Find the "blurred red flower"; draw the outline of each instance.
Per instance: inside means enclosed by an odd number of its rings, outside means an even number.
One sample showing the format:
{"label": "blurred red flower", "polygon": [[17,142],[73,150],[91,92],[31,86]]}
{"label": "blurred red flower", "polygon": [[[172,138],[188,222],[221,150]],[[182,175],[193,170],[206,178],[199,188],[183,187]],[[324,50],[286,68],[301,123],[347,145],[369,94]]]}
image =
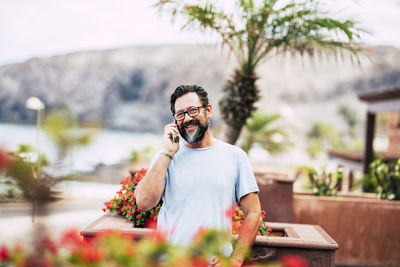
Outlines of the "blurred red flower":
{"label": "blurred red flower", "polygon": [[3,246],[0,247],[0,259],[1,261],[5,261],[9,260],[10,256],[10,254],[8,248],[3,245]]}
{"label": "blurred red flower", "polygon": [[57,244],[53,241],[50,237],[46,236],[36,245],[36,250],[39,251],[48,251],[52,254],[56,254],[58,250]]}
{"label": "blurred red flower", "polygon": [[65,231],[61,237],[61,241],[60,241],[63,246],[71,248],[74,248],[80,244],[81,244],[82,240],[78,230],[74,229],[70,229],[70,230]]}
{"label": "blurred red flower", "polygon": [[6,170],[11,167],[11,166],[13,163],[13,159],[9,152],[6,151],[2,149],[0,149],[0,171]]}
{"label": "blurred red flower", "polygon": [[280,262],[286,267],[306,267],[308,266],[307,261],[303,258],[302,257],[293,255],[285,254],[280,258]]}
{"label": "blurred red flower", "polygon": [[236,209],[236,205],[232,205],[232,206],[228,208],[225,212],[225,216],[228,218],[232,218],[234,214]]}

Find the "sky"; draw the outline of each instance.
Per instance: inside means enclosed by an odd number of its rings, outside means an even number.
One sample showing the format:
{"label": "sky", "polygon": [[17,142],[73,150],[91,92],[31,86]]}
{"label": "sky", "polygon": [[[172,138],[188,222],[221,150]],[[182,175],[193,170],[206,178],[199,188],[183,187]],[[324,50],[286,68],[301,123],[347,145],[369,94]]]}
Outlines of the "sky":
{"label": "sky", "polygon": [[[216,43],[216,37],[195,32],[181,31],[179,21],[172,23],[170,18],[165,14],[161,14],[152,6],[153,0],[26,0],[2,0],[0,11],[0,65],[24,61],[32,57],[50,56],[84,50],[91,50],[106,49],[138,45],[146,45],[180,43]],[[362,41],[368,44],[377,45],[391,45],[400,48],[400,0],[322,0],[330,11],[344,18],[348,17],[359,21],[363,27],[369,30],[370,34],[363,36]]]}

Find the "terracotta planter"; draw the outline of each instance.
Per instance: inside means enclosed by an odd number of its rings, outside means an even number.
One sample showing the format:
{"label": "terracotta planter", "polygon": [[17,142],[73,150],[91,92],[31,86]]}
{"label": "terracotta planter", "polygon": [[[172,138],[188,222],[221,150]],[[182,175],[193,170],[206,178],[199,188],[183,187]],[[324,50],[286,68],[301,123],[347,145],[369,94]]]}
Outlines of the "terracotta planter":
{"label": "terracotta planter", "polygon": [[259,193],[259,197],[261,205],[261,208],[267,212],[267,217],[268,221],[275,222],[293,222],[293,184],[294,180],[289,178],[287,174],[282,173],[264,172],[254,172],[260,191]]}
{"label": "terracotta planter", "polygon": [[[257,236],[252,249],[253,255],[253,260],[260,262],[266,262],[277,259],[283,254],[289,253],[293,255],[301,256],[307,260],[309,266],[334,266],[335,260],[335,252],[338,248],[337,244],[320,226],[311,225],[280,223],[267,223],[272,228],[274,233],[281,236],[275,236],[267,237]],[[102,232],[112,230],[117,230],[126,235],[133,236],[138,239],[148,236],[154,230],[142,228],[133,228],[132,222],[130,222],[121,216],[108,213],[98,219],[81,231],[81,235],[86,239],[90,239]]]}
{"label": "terracotta planter", "polygon": [[338,243],[340,247],[336,255],[336,264],[343,265],[391,266],[399,266],[400,262],[400,201],[391,201],[374,199],[367,197],[353,197],[349,196],[335,197],[322,197],[298,194],[294,194],[294,221],[297,223],[318,224],[330,234]]}

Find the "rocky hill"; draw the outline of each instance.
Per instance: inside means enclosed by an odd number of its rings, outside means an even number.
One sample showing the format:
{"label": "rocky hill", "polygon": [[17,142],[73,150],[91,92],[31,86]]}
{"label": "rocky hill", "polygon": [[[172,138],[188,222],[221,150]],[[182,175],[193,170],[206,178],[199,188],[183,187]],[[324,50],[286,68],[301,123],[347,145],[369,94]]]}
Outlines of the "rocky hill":
{"label": "rocky hill", "polygon": [[[180,84],[200,84],[210,92],[211,103],[216,107],[214,125],[219,123],[218,100],[221,96],[221,89],[236,65],[235,60],[219,47],[208,45],[167,45],[163,46],[140,46],[109,50],[80,52],[44,58],[33,58],[21,63],[0,66],[0,122],[34,123],[35,113],[25,108],[25,101],[31,96],[37,96],[45,102],[47,110],[55,107],[68,106],[81,121],[98,121],[106,127],[136,131],[158,131],[172,119],[169,109],[169,95]],[[304,130],[311,121],[330,119],[338,121],[337,112],[338,103],[346,103],[361,113],[364,109],[364,105],[357,100],[356,93],[369,90],[377,90],[400,85],[400,50],[392,47],[371,47],[370,58],[362,57],[360,66],[345,58],[336,60],[319,57],[315,59],[303,58],[296,56],[273,56],[261,65],[258,70],[259,79],[258,83],[263,96],[259,103],[259,107],[269,112],[280,112],[285,114],[287,121]]]}

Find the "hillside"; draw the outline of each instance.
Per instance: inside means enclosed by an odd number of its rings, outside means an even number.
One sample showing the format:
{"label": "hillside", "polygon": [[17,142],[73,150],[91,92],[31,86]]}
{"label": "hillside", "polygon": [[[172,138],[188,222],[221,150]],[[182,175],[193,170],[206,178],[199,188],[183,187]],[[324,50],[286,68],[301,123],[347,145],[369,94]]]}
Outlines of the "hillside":
{"label": "hillside", "polygon": [[[228,59],[228,53],[216,46],[206,45],[167,45],[163,46],[142,46],[100,51],[85,51],[45,58],[33,58],[21,63],[0,66],[0,122],[34,123],[35,113],[25,108],[25,100],[31,96],[37,96],[45,102],[47,109],[63,106],[69,106],[81,121],[99,121],[104,127],[134,131],[160,131],[164,124],[172,120],[169,108],[169,95],[180,84],[200,84],[209,91],[211,101],[216,110],[213,125],[219,124],[217,103],[225,80],[229,77],[236,63],[234,59]],[[274,56],[259,67],[258,72],[260,77],[258,84],[262,92],[263,97],[259,103],[259,107],[269,112],[280,112],[284,114],[287,122],[304,131],[312,121],[329,119],[335,123],[342,123],[336,113],[338,104],[345,103],[359,112],[360,117],[364,117],[364,105],[357,100],[356,93],[369,90],[376,90],[400,85],[400,50],[392,47],[372,47],[369,58],[363,57],[360,65],[354,64],[349,59],[337,60],[322,58],[314,60],[297,56]]]}

